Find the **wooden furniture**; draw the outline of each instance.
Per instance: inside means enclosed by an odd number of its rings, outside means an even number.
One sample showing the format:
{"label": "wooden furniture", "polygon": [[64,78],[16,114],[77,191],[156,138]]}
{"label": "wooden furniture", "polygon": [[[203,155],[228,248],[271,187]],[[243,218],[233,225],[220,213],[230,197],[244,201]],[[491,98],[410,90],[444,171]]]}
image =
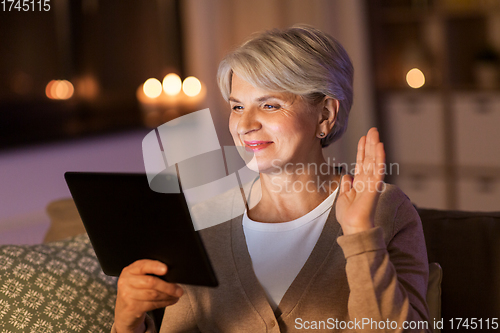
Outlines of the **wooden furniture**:
{"label": "wooden furniture", "polygon": [[[500,1],[449,0],[371,0],[366,2],[370,12],[374,76],[379,124],[387,150],[387,164],[396,163],[399,167],[391,166],[392,174],[387,181],[397,184],[418,206],[441,209],[482,210],[497,210],[500,199],[500,132],[497,128],[500,124],[500,57],[495,61],[495,53],[500,53]],[[406,75],[411,68],[418,68],[425,74],[425,84],[419,89],[411,88],[406,81]]]}

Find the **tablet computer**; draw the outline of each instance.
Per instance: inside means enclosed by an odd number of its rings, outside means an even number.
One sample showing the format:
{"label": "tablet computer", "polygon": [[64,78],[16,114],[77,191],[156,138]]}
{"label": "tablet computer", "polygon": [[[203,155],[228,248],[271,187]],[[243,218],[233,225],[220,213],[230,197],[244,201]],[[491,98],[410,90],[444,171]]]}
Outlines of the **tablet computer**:
{"label": "tablet computer", "polygon": [[118,276],[124,268],[139,259],[152,259],[161,261],[168,266],[167,275],[159,277],[168,282],[208,286],[217,286],[218,282],[200,237],[194,229],[188,207],[183,193],[159,193],[150,189],[146,174],[79,172],[65,172],[65,179],[103,271],[107,275]]}

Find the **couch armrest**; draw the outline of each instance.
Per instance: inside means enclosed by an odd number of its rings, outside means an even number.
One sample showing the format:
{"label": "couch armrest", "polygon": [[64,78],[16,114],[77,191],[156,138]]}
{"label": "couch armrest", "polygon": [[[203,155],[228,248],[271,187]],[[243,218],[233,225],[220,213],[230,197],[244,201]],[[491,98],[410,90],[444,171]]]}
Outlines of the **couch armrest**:
{"label": "couch armrest", "polygon": [[46,210],[51,222],[49,229],[46,234],[43,242],[46,243],[60,240],[82,234],[86,232],[74,202],[72,198],[66,198],[49,203]]}

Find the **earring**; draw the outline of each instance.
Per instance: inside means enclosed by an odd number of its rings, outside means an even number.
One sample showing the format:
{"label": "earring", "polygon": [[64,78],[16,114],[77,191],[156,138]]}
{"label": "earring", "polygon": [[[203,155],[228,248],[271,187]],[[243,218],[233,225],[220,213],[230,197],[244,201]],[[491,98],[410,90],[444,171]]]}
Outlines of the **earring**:
{"label": "earring", "polygon": [[319,135],[321,136],[319,137],[324,137],[325,135],[324,131],[323,133],[322,131]]}

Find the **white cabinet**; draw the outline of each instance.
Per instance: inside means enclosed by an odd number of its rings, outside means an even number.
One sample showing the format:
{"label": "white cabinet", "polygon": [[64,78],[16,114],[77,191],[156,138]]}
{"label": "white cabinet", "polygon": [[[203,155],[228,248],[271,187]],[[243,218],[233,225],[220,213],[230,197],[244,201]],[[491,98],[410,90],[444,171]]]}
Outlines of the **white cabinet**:
{"label": "white cabinet", "polygon": [[460,177],[458,181],[458,210],[481,211],[500,211],[500,175],[496,177],[494,176],[482,176]]}
{"label": "white cabinet", "polygon": [[[383,105],[385,121],[389,126],[386,146],[391,163],[399,163],[399,174],[393,180],[410,198],[417,206],[429,208],[486,211],[500,211],[500,92],[472,91],[455,91],[444,101],[438,93],[416,92],[400,92],[387,94]],[[447,155],[452,158],[446,160]],[[452,154],[447,154],[450,149]]]}
{"label": "white cabinet", "polygon": [[443,117],[442,102],[439,95],[435,93],[406,92],[388,94],[385,100],[384,109],[385,120],[388,125],[387,142],[388,155],[391,163],[396,163],[400,166],[397,174],[392,174],[395,184],[403,190],[414,204],[420,207],[440,209],[447,209],[447,187],[442,170],[444,163],[444,148]]}
{"label": "white cabinet", "polygon": [[402,164],[419,164],[442,165],[444,162],[444,145],[442,104],[439,95],[431,93],[413,94],[415,93],[396,93],[388,95],[385,109],[386,113],[385,117],[389,124],[390,154],[395,162]]}
{"label": "white cabinet", "polygon": [[464,92],[454,94],[452,101],[452,108],[454,124],[454,147],[456,154],[456,161],[458,178],[456,183],[457,197],[457,209],[464,210],[491,211],[500,211],[500,94],[492,92]]}
{"label": "white cabinet", "polygon": [[437,174],[427,174],[415,172],[415,173],[410,172],[410,173],[397,177],[396,181],[396,185],[401,188],[410,199],[412,203],[419,207],[424,208],[445,209],[447,208],[446,197],[446,183],[443,177]]}
{"label": "white cabinet", "polygon": [[454,132],[454,137],[455,149],[457,157],[457,164],[461,166],[480,167],[500,167],[500,95],[489,93],[463,93],[461,94],[456,94],[453,99],[453,108],[455,125]]}

